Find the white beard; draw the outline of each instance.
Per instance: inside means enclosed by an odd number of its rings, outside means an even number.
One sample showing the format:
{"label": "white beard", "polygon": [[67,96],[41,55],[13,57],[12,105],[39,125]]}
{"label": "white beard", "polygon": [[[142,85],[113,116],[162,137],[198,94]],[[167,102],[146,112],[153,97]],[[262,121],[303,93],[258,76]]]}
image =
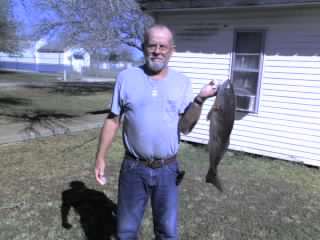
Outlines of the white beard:
{"label": "white beard", "polygon": [[151,71],[155,72],[159,72],[165,68],[167,67],[167,63],[165,61],[161,62],[154,62],[147,58],[146,61],[148,67]]}

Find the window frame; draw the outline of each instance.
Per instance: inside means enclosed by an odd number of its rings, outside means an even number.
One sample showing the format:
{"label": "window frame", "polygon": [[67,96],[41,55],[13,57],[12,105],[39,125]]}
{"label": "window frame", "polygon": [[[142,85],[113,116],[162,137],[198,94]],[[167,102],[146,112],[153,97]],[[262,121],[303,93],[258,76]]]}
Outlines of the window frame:
{"label": "window frame", "polygon": [[236,69],[236,58],[237,34],[240,33],[260,33],[262,38],[261,41],[261,47],[259,57],[258,72],[257,70],[258,75],[257,79],[256,94],[255,98],[254,107],[253,109],[246,109],[236,106],[236,111],[242,112],[253,113],[258,113],[259,109],[260,102],[261,86],[262,82],[263,66],[264,56],[265,50],[266,34],[266,30],[264,29],[258,29],[248,28],[240,29],[242,28],[238,29],[235,29],[233,35],[233,42],[232,59],[230,69],[230,75],[232,83],[234,80],[234,69]]}

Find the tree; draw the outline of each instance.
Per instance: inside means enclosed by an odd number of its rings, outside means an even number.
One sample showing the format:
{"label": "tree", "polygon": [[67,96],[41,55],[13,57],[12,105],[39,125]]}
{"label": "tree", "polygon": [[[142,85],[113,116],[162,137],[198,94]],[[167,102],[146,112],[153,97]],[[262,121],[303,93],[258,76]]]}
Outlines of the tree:
{"label": "tree", "polygon": [[17,24],[14,20],[12,14],[12,6],[11,1],[7,0],[0,0],[0,6],[1,4],[0,13],[0,52],[6,52],[13,53],[18,51],[19,49],[19,38],[17,34]]}
{"label": "tree", "polygon": [[144,30],[146,26],[152,23],[152,18],[144,14],[135,0],[44,0],[31,0],[34,7],[40,9],[41,13],[38,17],[38,21],[35,23],[34,28],[33,37],[38,38],[45,36],[58,36],[59,40],[63,40],[64,47],[81,47],[92,53],[107,51],[122,44],[125,44],[136,48],[141,49],[141,41],[143,37]]}

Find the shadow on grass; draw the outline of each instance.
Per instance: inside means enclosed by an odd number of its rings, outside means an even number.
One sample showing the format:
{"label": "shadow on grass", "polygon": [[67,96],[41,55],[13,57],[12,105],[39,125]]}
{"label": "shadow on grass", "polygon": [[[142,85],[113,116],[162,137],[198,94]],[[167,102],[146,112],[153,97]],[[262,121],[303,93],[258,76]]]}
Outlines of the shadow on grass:
{"label": "shadow on grass", "polygon": [[22,98],[9,96],[4,96],[6,97],[0,97],[0,106],[1,108],[5,108],[9,106],[16,105],[30,105],[32,101],[29,99]]}
{"label": "shadow on grass", "polygon": [[75,95],[91,95],[94,93],[105,92],[110,90],[111,91],[113,90],[114,84],[113,82],[101,82],[103,83],[95,82],[57,82],[59,83],[45,85],[47,84],[25,85],[24,88],[35,89],[46,89],[50,94],[54,94]]}
{"label": "shadow on grass", "polygon": [[103,110],[99,110],[86,112],[86,114],[98,115],[101,114],[109,114],[110,113],[110,109],[105,109]]}
{"label": "shadow on grass", "polygon": [[70,209],[73,208],[80,217],[80,223],[85,234],[87,240],[96,240],[100,239],[111,240],[111,237],[115,235],[116,231],[116,204],[111,200],[102,192],[92,189],[87,188],[83,182],[79,181],[72,181],[70,184],[70,189],[66,190],[62,194],[62,199],[61,214],[62,226],[67,229],[73,228],[72,227],[68,220],[68,217]]}
{"label": "shadow on grass", "polygon": [[31,136],[33,135],[37,136],[41,136],[41,129],[49,131],[54,135],[62,131],[67,134],[69,131],[68,127],[65,126],[65,122],[73,118],[78,117],[77,115],[73,115],[64,113],[58,113],[54,111],[42,110],[35,110],[37,111],[32,111],[24,113],[0,113],[0,116],[5,117],[17,122],[23,122],[27,124],[22,131],[26,133]]}

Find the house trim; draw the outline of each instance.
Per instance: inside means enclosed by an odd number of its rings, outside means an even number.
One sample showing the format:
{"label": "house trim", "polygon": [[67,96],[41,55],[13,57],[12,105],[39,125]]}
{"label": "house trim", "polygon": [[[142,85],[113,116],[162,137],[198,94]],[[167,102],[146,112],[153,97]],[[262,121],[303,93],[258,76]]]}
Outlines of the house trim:
{"label": "house trim", "polygon": [[305,8],[320,7],[320,2],[313,2],[311,3],[296,3],[280,4],[258,5],[235,6],[211,7],[193,7],[171,8],[165,8],[167,7],[162,8],[144,9],[145,12],[153,14],[165,12],[180,12],[209,11],[228,11],[249,10],[259,10],[276,9],[280,9],[299,8],[303,7]]}

